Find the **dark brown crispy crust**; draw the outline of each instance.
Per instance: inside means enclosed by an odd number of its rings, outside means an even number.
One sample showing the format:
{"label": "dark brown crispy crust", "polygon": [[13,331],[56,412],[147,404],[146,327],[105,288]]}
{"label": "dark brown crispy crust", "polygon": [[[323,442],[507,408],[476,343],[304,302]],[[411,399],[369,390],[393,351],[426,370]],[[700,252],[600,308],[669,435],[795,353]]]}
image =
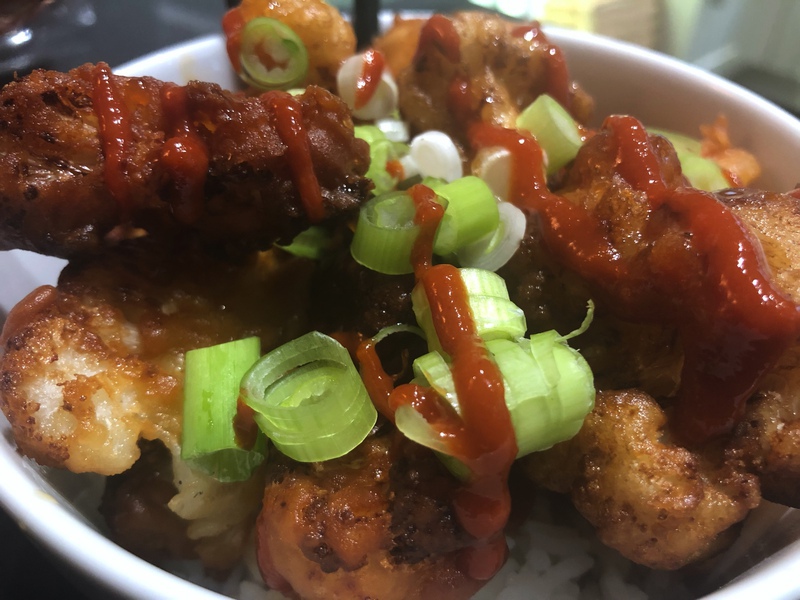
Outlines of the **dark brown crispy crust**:
{"label": "dark brown crispy crust", "polygon": [[[128,113],[132,135],[125,168],[131,196],[128,222],[105,183],[103,154],[96,111],[92,101],[95,67],[88,64],[66,73],[40,70],[7,85],[0,93],[0,230],[0,249],[22,248],[67,258],[101,251],[110,232],[122,225],[143,228],[153,236],[173,237],[187,232],[210,244],[264,249],[279,239],[287,240],[308,225],[290,170],[286,147],[275,129],[271,112],[261,99],[228,92],[213,83],[192,82],[186,86],[189,119],[208,149],[210,158],[201,208],[191,222],[175,214],[179,199],[172,176],[159,158],[169,133],[161,98],[164,83],[148,77],[134,78],[112,76]],[[299,99],[316,177],[321,185],[327,217],[358,207],[371,185],[363,176],[368,166],[368,145],[354,137],[348,109],[339,99],[321,88],[310,87]]]}

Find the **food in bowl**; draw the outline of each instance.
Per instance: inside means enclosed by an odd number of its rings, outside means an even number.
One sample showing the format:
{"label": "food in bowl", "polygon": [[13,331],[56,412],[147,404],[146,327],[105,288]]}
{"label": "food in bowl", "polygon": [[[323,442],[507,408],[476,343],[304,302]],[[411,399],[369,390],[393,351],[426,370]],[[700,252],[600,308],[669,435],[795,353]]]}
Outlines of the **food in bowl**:
{"label": "food in bowl", "polygon": [[[94,411],[94,416],[106,418],[125,408],[120,421],[134,428],[110,429],[112,435],[158,439],[162,444],[144,444],[125,455],[129,463],[142,453],[132,469],[114,466],[123,473],[110,478],[102,507],[116,538],[142,555],[167,551],[171,556],[199,555],[209,567],[223,569],[240,556],[246,546],[247,534],[263,500],[269,510],[262,509],[257,528],[261,572],[275,588],[291,588],[305,597],[320,594],[327,598],[337,590],[363,586],[383,598],[389,593],[425,595],[433,589],[462,596],[470,593],[503,561],[503,542],[495,520],[480,536],[465,527],[466,517],[453,510],[452,497],[470,491],[469,484],[496,485],[496,472],[483,478],[475,476],[481,467],[446,444],[435,447],[440,452],[455,454],[472,471],[461,484],[429,453],[405,438],[415,434],[424,443],[425,433],[399,435],[390,423],[393,417],[408,412],[393,391],[384,395],[378,387],[386,382],[383,363],[368,363],[375,356],[362,354],[358,361],[372,397],[384,413],[366,441],[343,458],[308,462],[290,456],[293,444],[274,436],[272,444],[284,443],[281,452],[244,482],[224,482],[201,473],[180,456],[180,412],[184,351],[253,334],[260,335],[265,349],[271,349],[309,329],[327,331],[355,351],[359,338],[370,339],[386,325],[424,323],[431,308],[419,303],[413,316],[414,273],[381,274],[352,260],[350,247],[352,219],[347,219],[347,202],[340,217],[322,221],[327,225],[322,245],[311,244],[311,250],[326,259],[315,263],[291,254],[299,250],[281,238],[283,248],[255,255],[252,244],[268,246],[276,236],[242,235],[254,231],[265,220],[251,216],[262,214],[246,202],[255,196],[301,229],[304,217],[311,217],[314,204],[303,204],[305,191],[298,193],[294,162],[283,161],[269,169],[220,169],[233,150],[264,151],[257,144],[239,143],[225,136],[225,127],[268,105],[266,132],[277,129],[268,99],[278,99],[291,109],[311,105],[310,114],[320,114],[319,105],[333,106],[335,115],[342,103],[314,89],[291,101],[285,94],[270,93],[260,101],[240,101],[251,109],[237,112],[240,99],[213,89],[211,108],[223,107],[215,118],[208,108],[198,108],[203,118],[174,118],[169,148],[180,148],[193,140],[198,121],[204,123],[201,132],[215,142],[209,146],[228,151],[208,155],[211,191],[238,185],[248,193],[211,195],[210,200],[221,197],[249,210],[242,219],[227,214],[228,205],[212,203],[215,222],[201,204],[197,215],[196,190],[180,159],[166,171],[143,187],[173,199],[174,210],[170,210],[126,183],[120,193],[99,185],[107,200],[100,208],[125,206],[122,218],[97,220],[98,212],[90,211],[87,218],[56,229],[53,236],[34,228],[21,235],[12,219],[10,239],[23,239],[33,247],[66,255],[73,259],[57,290],[43,290],[25,304],[31,311],[15,310],[8,327],[8,349],[4,359],[8,385],[4,393],[23,414],[9,413],[17,428],[21,446],[44,461],[87,466],[93,458],[102,462],[116,455],[93,451],[92,444],[79,439],[74,450],[59,443],[63,438],[38,439],[42,404],[26,394],[25,378],[46,389],[62,389],[54,396],[68,399],[53,405],[54,423],[47,423],[48,431],[74,431],[74,422],[87,423],[81,409],[89,399],[107,412]],[[675,339],[703,326],[716,335],[722,325],[706,313],[694,313],[680,302],[691,291],[710,298],[713,294],[702,278],[678,279],[666,286],[643,289],[609,277],[636,268],[634,275],[647,281],[668,282],[667,277],[702,272],[697,251],[673,217],[678,213],[692,223],[692,208],[678,202],[693,202],[719,216],[737,241],[746,240],[740,259],[764,278],[759,285],[777,308],[791,308],[758,261],[757,248],[739,223],[763,215],[762,204],[778,207],[777,219],[789,214],[795,201],[791,196],[755,194],[725,196],[732,208],[724,210],[707,195],[686,188],[671,146],[660,138],[649,138],[641,125],[626,117],[612,118],[600,132],[583,131],[588,140],[567,167],[557,169],[546,178],[538,166],[541,157],[530,137],[511,128],[478,127],[470,131],[447,125],[448,118],[475,118],[469,114],[475,97],[463,78],[454,88],[462,101],[457,112],[439,114],[448,137],[461,152],[470,152],[488,138],[485,150],[506,144],[501,135],[517,134],[515,142],[529,153],[528,187],[509,185],[507,191],[531,216],[525,222],[530,231],[515,256],[499,267],[512,305],[523,309],[526,324],[521,334],[500,333],[497,339],[511,343],[509,352],[517,352],[515,343],[529,332],[544,333],[556,327],[559,346],[570,333],[582,330],[589,298],[595,299],[594,321],[569,343],[581,348],[601,388],[596,408],[578,434],[550,450],[529,454],[523,467],[539,482],[572,495],[584,515],[598,527],[602,538],[624,552],[658,567],[673,568],[717,550],[730,526],[740,521],[759,500],[758,479],[753,472],[756,463],[765,464],[759,450],[742,450],[744,443],[758,438],[735,434],[725,454],[702,440],[707,436],[717,437],[745,406],[739,399],[718,422],[695,424],[690,446],[661,439],[666,412],[652,397],[671,398],[679,391],[683,399],[688,392],[681,377],[681,359],[690,344]],[[439,18],[417,24],[419,35],[433,38],[412,63],[432,84],[431,95],[448,94],[453,77],[445,77],[437,68],[450,73],[458,69],[445,40],[460,27],[476,32],[500,27],[507,31],[513,26],[491,18],[463,15],[450,20]],[[654,506],[642,491],[652,487],[651,476],[665,473],[663,469],[643,468],[637,472],[644,477],[629,480],[625,486],[609,486],[603,478],[616,479],[630,474],[630,469],[614,461],[625,457],[621,450],[630,451],[640,466],[650,461],[667,467],[679,483],[692,484],[679,503],[685,507],[687,499],[698,499],[685,519],[698,525],[687,535],[677,539],[661,533],[673,530],[686,514],[669,505],[664,489],[675,490],[674,482],[661,480],[663,504]],[[364,187],[358,183],[366,172],[366,161],[355,159],[341,183],[321,187],[324,210],[331,211],[331,190],[342,190],[362,204]],[[635,146],[637,155],[659,179],[639,179],[636,172],[618,173],[616,160],[624,143]],[[261,176],[294,201],[275,209],[275,203],[287,196],[257,196],[247,178]],[[68,362],[63,357],[71,356],[78,376],[68,381],[56,381],[56,387],[36,369],[55,369]],[[344,140],[356,155],[364,153],[364,145],[356,142],[345,119],[331,119],[335,140]],[[451,184],[428,180],[426,187],[412,188],[435,213],[428,190],[437,191],[456,205]],[[117,80],[94,66],[93,78],[132,90],[132,98],[146,97],[138,80]],[[669,322],[639,323],[630,321],[634,309],[664,307]],[[422,261],[408,260],[413,271],[431,272],[450,282],[455,273],[433,265],[427,250]],[[559,215],[572,219],[558,221],[579,227],[586,235],[572,237],[561,245],[555,224]],[[543,45],[553,48],[536,28],[528,27],[518,37],[544,54]],[[414,78],[400,79],[400,99],[410,89],[414,98],[425,97],[426,84]],[[713,297],[728,324],[740,325],[747,316]],[[608,432],[621,430],[630,425],[640,443],[618,447],[619,440]],[[321,138],[317,133],[309,136],[311,152],[317,162],[345,158],[347,154],[317,152],[313,143]],[[695,385],[721,364],[709,360],[690,376]],[[476,552],[499,558],[494,565],[482,560],[473,562],[471,572],[464,568],[463,560]],[[186,88],[188,101],[203,107],[203,85]],[[445,412],[440,423],[460,423],[429,397],[416,399]],[[75,106],[77,114],[90,116],[80,124],[92,126],[93,105]],[[766,239],[778,239],[778,229],[768,222],[758,233]],[[602,265],[603,247],[607,256],[621,263],[617,273]],[[138,519],[130,508],[140,506],[143,496],[154,500]],[[438,317],[431,317],[434,333],[425,331],[426,345],[434,347]],[[577,239],[594,245],[588,253],[578,246],[579,256],[570,253]],[[414,355],[411,346],[393,354],[409,363]],[[703,250],[700,262],[722,260],[713,250]],[[95,440],[99,428],[94,423],[84,431]],[[408,179],[397,175],[397,165],[390,165],[389,179]],[[384,166],[407,156],[401,148],[399,158],[384,157]],[[115,137],[111,135],[112,145],[104,149],[103,156],[113,155]],[[622,318],[612,312],[615,303],[626,310]],[[665,209],[643,203],[652,196]],[[414,338],[415,332],[402,331],[387,338],[386,342],[405,333]],[[458,352],[439,340],[448,356]],[[582,257],[595,264],[589,270],[579,261]],[[691,318],[682,324],[677,316],[687,312]],[[376,252],[365,252],[360,259],[369,261]],[[446,391],[446,377],[434,383]],[[754,458],[752,467],[736,455]],[[657,227],[652,227],[652,214],[659,214]],[[118,204],[121,198],[134,197],[134,202]],[[267,305],[270,310],[253,310],[253,305]],[[772,399],[780,398],[780,390],[770,390]],[[520,112],[521,107],[509,102],[507,108]],[[92,94],[76,93],[73,98],[86,98]],[[614,294],[625,293],[625,305]],[[501,449],[510,436],[500,436]],[[94,256],[99,247],[104,250],[102,258]],[[125,169],[124,160],[111,169]],[[417,168],[430,166],[424,161],[417,161]],[[638,391],[607,391],[635,387]],[[779,332],[789,339],[792,329]],[[319,588],[317,576],[328,582]],[[546,216],[539,224],[533,214]],[[52,339],[62,346],[41,343]],[[86,142],[98,146],[97,136]],[[626,160],[619,160],[623,168],[632,164]],[[26,336],[37,343],[21,343]],[[276,144],[267,142],[264,148],[276,148]],[[635,222],[621,216],[639,216]],[[457,255],[465,250],[456,243]],[[138,176],[135,182],[152,180]],[[428,281],[430,288],[442,283]],[[487,120],[502,118],[493,113]],[[372,165],[382,166],[373,156]],[[158,149],[160,140],[150,141]],[[524,445],[519,437],[514,446]],[[625,520],[637,522],[632,528]],[[723,332],[722,341],[731,339]],[[101,437],[98,446],[107,445]],[[372,140],[371,148],[381,145]],[[366,513],[354,512],[356,506]]]}

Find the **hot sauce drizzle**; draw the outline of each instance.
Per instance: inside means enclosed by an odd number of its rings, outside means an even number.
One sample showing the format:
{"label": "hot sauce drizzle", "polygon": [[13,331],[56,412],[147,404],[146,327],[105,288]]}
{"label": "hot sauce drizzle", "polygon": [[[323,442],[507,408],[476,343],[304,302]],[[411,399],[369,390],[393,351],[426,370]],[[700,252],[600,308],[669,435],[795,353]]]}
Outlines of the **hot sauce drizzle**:
{"label": "hot sauce drizzle", "polygon": [[98,120],[98,127],[100,142],[104,157],[104,178],[110,192],[117,204],[124,219],[129,219],[132,208],[132,203],[127,171],[128,165],[128,156],[132,142],[132,135],[129,111],[122,98],[109,66],[101,62],[96,65],[93,72],[94,80],[92,95],[93,107]]}
{"label": "hot sauce drizzle", "polygon": [[460,37],[452,21],[441,14],[434,14],[425,24],[421,30],[417,48],[414,59],[415,64],[431,50],[435,49],[442,53],[448,61],[454,64],[459,64],[461,59],[460,46]]}
{"label": "hot sauce drizzle", "polygon": [[361,344],[357,353],[366,386],[379,410],[392,420],[399,406],[410,406],[419,412],[449,446],[450,453],[469,467],[472,475],[454,497],[454,509],[464,529],[476,538],[475,543],[462,553],[461,559],[466,572],[475,579],[489,579],[502,565],[507,554],[503,531],[510,512],[510,496],[507,485],[508,473],[517,453],[515,436],[506,404],[502,376],[477,333],[469,305],[467,292],[457,268],[447,264],[432,265],[433,238],[444,211],[429,188],[418,184],[409,190],[416,205],[416,220],[421,229],[412,253],[415,276],[426,293],[438,338],[452,362],[452,371],[461,413],[457,413],[431,389],[413,383],[396,387],[380,365],[374,346],[369,340]]}
{"label": "hot sauce drizzle", "polygon": [[272,91],[264,93],[261,98],[269,110],[273,125],[282,141],[287,147],[287,159],[294,184],[297,189],[307,216],[312,223],[320,222],[325,216],[325,209],[320,185],[313,167],[310,144],[303,122],[302,106],[298,100],[288,93],[280,91]]}
{"label": "hot sauce drizzle", "polygon": [[542,47],[545,57],[546,81],[546,93],[553,97],[563,106],[569,110],[571,106],[572,97],[569,73],[563,53],[558,46],[551,44],[542,30],[539,22],[534,21],[530,24],[516,27],[511,32],[511,36],[522,38],[531,44],[531,48]]}
{"label": "hot sauce drizzle", "polygon": [[161,90],[161,99],[165,120],[165,130],[168,136],[161,153],[161,161],[171,177],[177,198],[172,205],[174,213],[179,220],[188,223],[193,223],[202,216],[205,183],[209,165],[209,152],[205,143],[195,130],[189,117],[188,106],[188,97],[186,88],[167,83]]}
{"label": "hot sauce drizzle", "polygon": [[369,49],[363,55],[362,71],[356,82],[356,89],[354,105],[354,109],[359,109],[365,106],[374,95],[380,84],[385,65],[385,60],[383,55],[380,51],[373,49]]}
{"label": "hot sauce drizzle", "polygon": [[241,72],[241,59],[240,55],[241,49],[241,35],[245,25],[245,21],[240,8],[236,7],[226,12],[222,19],[222,25],[223,31],[226,37],[226,50],[232,66],[237,73]]}
{"label": "hot sauce drizzle", "polygon": [[[512,153],[511,200],[520,207],[539,216],[546,245],[564,265],[580,274],[625,317],[646,321],[667,321],[678,325],[686,357],[672,422],[676,433],[687,443],[701,443],[730,430],[743,414],[745,403],[759,380],[800,333],[800,309],[770,284],[769,271],[758,245],[738,219],[712,195],[689,188],[669,189],[644,127],[633,117],[618,116],[609,118],[603,126],[613,134],[617,153],[616,172],[636,189],[645,193],[650,211],[665,211],[687,231],[693,251],[675,252],[670,261],[645,260],[625,261],[608,237],[601,222],[586,209],[546,190],[540,151],[524,132],[480,125],[471,128],[470,142],[476,147],[502,146]],[[705,266],[705,272],[698,272],[698,263]]]}

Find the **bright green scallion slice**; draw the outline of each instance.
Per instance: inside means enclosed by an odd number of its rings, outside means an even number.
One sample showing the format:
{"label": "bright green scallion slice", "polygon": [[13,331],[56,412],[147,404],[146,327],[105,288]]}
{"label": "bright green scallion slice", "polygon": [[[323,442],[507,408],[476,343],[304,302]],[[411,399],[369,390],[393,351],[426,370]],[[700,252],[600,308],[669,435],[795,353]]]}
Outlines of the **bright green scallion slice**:
{"label": "bright green scallion slice", "polygon": [[377,413],[347,350],[335,340],[318,332],[311,332],[277,348],[260,359],[247,373],[242,381],[243,401],[255,411],[255,421],[280,451],[296,460],[304,462],[317,462],[340,457],[352,450],[366,438],[377,420]]}
{"label": "bright green scallion slice", "polygon": [[185,360],[184,400],[181,457],[192,467],[223,482],[246,480],[252,472],[266,458],[266,447],[263,437],[258,438],[253,449],[242,448],[237,442],[234,425],[241,380],[246,371],[258,360],[260,353],[260,340],[256,336],[208,347],[187,351]]}
{"label": "bright green scallion slice", "polygon": [[247,22],[241,33],[240,52],[240,61],[242,69],[239,75],[248,84],[263,90],[280,89],[289,89],[304,81],[308,71],[308,56],[306,48],[299,36],[289,27],[278,20],[266,17],[260,17]]}
{"label": "bright green scallion slice", "polygon": [[567,110],[549,95],[542,94],[520,113],[516,121],[517,128],[531,132],[547,156],[547,173],[552,174],[565,166],[574,159],[583,143],[582,137],[578,126]]}

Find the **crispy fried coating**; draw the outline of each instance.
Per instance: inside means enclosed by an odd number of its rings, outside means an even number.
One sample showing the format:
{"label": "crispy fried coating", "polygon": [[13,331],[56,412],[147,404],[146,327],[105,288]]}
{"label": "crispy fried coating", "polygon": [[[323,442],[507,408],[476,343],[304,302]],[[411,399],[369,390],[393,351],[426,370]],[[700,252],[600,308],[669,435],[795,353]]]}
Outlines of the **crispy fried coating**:
{"label": "crispy fried coating", "polygon": [[257,523],[257,542],[259,566],[268,585],[286,592],[291,591],[305,599],[325,599],[378,598],[382,600],[434,598],[453,600],[470,597],[482,584],[466,576],[456,565],[457,552],[470,541],[456,521],[450,503],[456,483],[430,452],[392,433],[378,432],[342,458],[316,464],[298,464],[288,461],[275,467],[265,491],[263,507]]}
{"label": "crispy fried coating", "polygon": [[291,28],[302,40],[308,53],[309,69],[304,85],[319,85],[334,92],[337,72],[341,63],[355,53],[356,45],[356,38],[350,22],[344,18],[338,9],[321,0],[243,0],[237,8],[245,22],[260,17],[269,17],[280,21]]}
{"label": "crispy fried coating", "polygon": [[[22,248],[66,258],[97,253],[114,240],[146,234],[163,240],[187,233],[209,245],[231,246],[241,250],[266,249],[277,239],[288,240],[310,224],[298,186],[314,179],[320,184],[324,214],[329,217],[358,207],[371,185],[363,176],[368,166],[368,145],[353,136],[353,125],[344,102],[321,88],[311,87],[298,98],[298,114],[292,117],[304,132],[298,139],[309,148],[310,168],[299,171],[299,163],[278,128],[279,112],[268,100],[228,92],[213,84],[192,81],[183,89],[148,77],[132,78],[110,75],[112,109],[121,112],[119,131],[102,129],[98,120],[111,110],[102,107],[98,66],[85,65],[66,73],[39,70],[4,87],[0,98],[0,249]],[[110,152],[116,139],[123,148]]]}
{"label": "crispy fried coating", "polygon": [[[734,433],[731,446],[760,477],[763,495],[767,500],[800,508],[800,345],[796,344],[785,353],[777,365],[763,380],[748,405],[746,414]],[[744,190],[731,190],[718,195],[751,229],[759,239],[766,258],[772,268],[774,279],[793,300],[800,301],[800,199],[790,195]]]}
{"label": "crispy fried coating", "polygon": [[[452,55],[446,33],[440,35],[442,28],[436,26],[432,44],[418,44],[425,21],[395,21],[396,31],[391,30],[375,44],[387,54],[387,62],[397,74],[400,112],[415,132],[433,129],[443,131],[466,146],[466,121],[476,118],[488,123],[514,128],[517,114],[541,94],[549,92],[568,105],[574,117],[581,122],[588,122],[593,106],[592,100],[574,83],[560,81],[552,54],[557,53],[538,29],[536,35],[518,31],[520,24],[486,12],[459,12],[449,16],[458,38],[458,58]],[[461,96],[457,102],[452,99]]]}
{"label": "crispy fried coating", "polygon": [[259,255],[243,265],[230,265],[190,251],[172,256],[159,245],[146,251],[127,247],[84,264],[71,263],[62,274],[58,288],[42,287],[13,309],[3,331],[4,354],[0,360],[0,404],[12,426],[14,436],[22,452],[43,464],[110,475],[127,470],[139,456],[138,438],[162,440],[169,449],[178,448],[181,428],[183,353],[187,350],[257,334],[268,349],[304,332],[305,280],[303,263],[279,263],[272,254]]}
{"label": "crispy fried coating", "polygon": [[595,408],[576,437],[547,451],[530,455],[524,459],[527,472],[535,481],[552,490],[569,493],[578,511],[595,526],[601,540],[633,561],[658,569],[675,569],[710,555],[728,542],[726,531],[744,518],[760,501],[758,481],[740,461],[717,450],[691,451],[674,444],[665,428],[667,416],[655,400],[641,392],[630,390],[598,393]]}

